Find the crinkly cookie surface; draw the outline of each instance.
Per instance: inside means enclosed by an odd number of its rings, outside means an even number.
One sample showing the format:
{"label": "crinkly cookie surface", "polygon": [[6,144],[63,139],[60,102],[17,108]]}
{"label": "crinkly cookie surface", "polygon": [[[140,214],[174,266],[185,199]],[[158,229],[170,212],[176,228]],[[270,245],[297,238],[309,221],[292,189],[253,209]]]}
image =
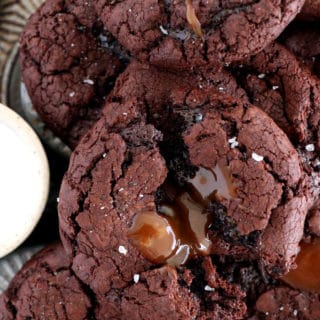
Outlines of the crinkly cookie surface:
{"label": "crinkly cookie surface", "polygon": [[0,298],[0,320],[27,319],[31,319],[38,320],[42,319],[55,320],[85,320],[90,319],[93,315],[91,308],[92,306],[91,301],[80,282],[74,275],[70,268],[70,262],[63,248],[60,244],[46,248],[34,256],[22,269],[13,280],[5,293]]}
{"label": "crinkly cookie surface", "polygon": [[179,69],[208,64],[236,61],[258,52],[277,37],[300,10],[305,1],[299,0],[292,0],[284,2],[278,1],[221,1],[185,0],[171,1],[145,0],[141,1],[127,0],[114,1],[106,0],[93,0],[94,5],[102,21],[110,32],[118,39],[120,43],[139,59],[147,61],[155,65],[172,69]]}
{"label": "crinkly cookie surface", "polygon": [[[90,287],[100,300],[109,302],[104,309],[115,315],[135,310],[135,314],[143,315],[145,310],[150,313],[168,308],[167,318],[174,319],[205,316],[219,319],[217,310],[223,314],[237,313],[240,320],[245,312],[241,290],[236,284],[219,282],[213,283],[215,265],[210,256],[217,249],[214,244],[220,239],[232,247],[229,253],[236,256],[245,252],[260,263],[270,274],[282,274],[291,267],[298,252],[308,206],[303,186],[304,176],[297,153],[286,136],[266,114],[250,104],[245,104],[220,93],[198,89],[186,93],[182,104],[171,104],[167,101],[162,107],[162,118],[153,118],[152,109],[142,101],[128,99],[125,103],[113,102],[106,105],[104,111],[110,116],[102,117],[77,147],[72,156],[69,169],[62,184],[59,206],[60,230],[64,245],[73,261],[72,268],[79,278]],[[183,216],[178,215],[177,206],[190,214]],[[134,303],[140,299],[147,302],[138,306]],[[161,292],[156,283],[164,282]],[[217,289],[218,295],[212,295]]]}
{"label": "crinkly cookie surface", "polygon": [[104,97],[111,89],[115,78],[120,72],[122,64],[119,59],[106,45],[106,36],[101,34],[102,30],[98,22],[90,1],[78,0],[55,0],[46,2],[30,19],[21,37],[20,56],[20,61],[22,72],[22,77],[31,98],[33,105],[44,122],[71,147],[75,147],[82,136],[95,122],[99,117]]}

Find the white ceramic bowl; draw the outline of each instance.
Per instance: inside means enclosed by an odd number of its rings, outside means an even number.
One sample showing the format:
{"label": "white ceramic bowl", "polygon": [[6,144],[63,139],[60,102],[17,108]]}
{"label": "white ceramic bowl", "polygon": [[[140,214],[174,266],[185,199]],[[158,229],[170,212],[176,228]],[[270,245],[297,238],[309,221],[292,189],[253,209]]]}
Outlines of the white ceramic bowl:
{"label": "white ceramic bowl", "polygon": [[17,114],[6,106],[0,104],[0,258],[6,255],[18,247],[30,234],[38,222],[46,205],[49,189],[49,167],[47,158],[42,145],[38,137],[29,125]]}

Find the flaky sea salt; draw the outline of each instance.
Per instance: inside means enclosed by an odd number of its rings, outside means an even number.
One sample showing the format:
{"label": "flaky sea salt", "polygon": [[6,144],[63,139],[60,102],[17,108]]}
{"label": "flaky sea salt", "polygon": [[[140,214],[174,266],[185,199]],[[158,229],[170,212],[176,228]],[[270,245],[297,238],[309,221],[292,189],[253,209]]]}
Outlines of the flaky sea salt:
{"label": "flaky sea salt", "polygon": [[237,137],[232,137],[234,138],[230,138],[228,141],[230,145],[231,148],[236,148],[239,144],[237,141]]}
{"label": "flaky sea salt", "polygon": [[258,75],[259,80],[260,79],[264,79],[266,75],[263,73],[262,73]]}
{"label": "flaky sea salt", "polygon": [[75,96],[75,92],[74,91],[69,94],[69,95],[71,98]]}
{"label": "flaky sea salt", "polygon": [[209,291],[210,292],[215,291],[215,288],[213,288],[208,285],[207,284],[204,288],[205,291]]}
{"label": "flaky sea salt", "polygon": [[252,159],[258,162],[259,162],[263,161],[264,157],[260,155],[256,154],[258,153],[253,152],[252,155]]}
{"label": "flaky sea salt", "polygon": [[118,249],[119,253],[125,255],[126,255],[128,251],[127,250],[124,246],[120,245]]}
{"label": "flaky sea salt", "polygon": [[306,151],[311,152],[315,151],[315,145],[313,144],[309,144],[305,146]]}
{"label": "flaky sea salt", "polygon": [[84,79],[83,82],[84,84],[93,85],[94,85],[94,81],[90,79]]}
{"label": "flaky sea salt", "polygon": [[137,283],[139,282],[140,276],[139,274],[134,274],[133,279],[134,282]]}
{"label": "flaky sea salt", "polygon": [[161,25],[159,27],[162,33],[166,35],[168,35],[168,31]]}

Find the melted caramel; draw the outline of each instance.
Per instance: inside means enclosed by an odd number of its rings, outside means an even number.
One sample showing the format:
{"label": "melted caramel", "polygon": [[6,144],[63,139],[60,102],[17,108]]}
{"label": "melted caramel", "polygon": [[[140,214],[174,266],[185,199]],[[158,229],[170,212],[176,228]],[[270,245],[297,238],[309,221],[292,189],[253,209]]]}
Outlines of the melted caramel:
{"label": "melted caramel", "polygon": [[136,215],[133,223],[133,227],[128,231],[128,237],[132,242],[147,259],[155,263],[161,263],[169,257],[176,250],[177,244],[175,236],[175,233],[170,225],[169,221],[165,218],[155,213],[149,212],[143,212]]}
{"label": "melted caramel", "polygon": [[224,199],[229,200],[236,197],[236,189],[232,183],[232,180],[230,170],[226,167],[218,164],[214,169],[209,170],[204,168],[200,168],[195,177],[188,182],[193,186],[191,192],[195,193],[195,196],[197,196],[199,201],[206,203],[211,200],[220,200]]}
{"label": "melted caramel", "polygon": [[213,169],[199,168],[194,178],[190,179],[183,188],[176,185],[171,181],[167,180],[161,188],[166,195],[167,200],[162,203],[158,206],[158,210],[161,215],[154,213],[147,213],[143,212],[137,214],[128,236],[139,249],[144,256],[152,262],[161,263],[166,263],[170,265],[180,265],[185,263],[190,257],[198,255],[206,255],[210,253],[211,246],[211,242],[208,236],[208,231],[209,227],[212,222],[212,218],[207,208],[211,200],[219,201],[226,200],[236,197],[236,190],[232,183],[231,175],[229,169],[224,166],[218,165]]}
{"label": "melted caramel", "polygon": [[192,0],[186,0],[187,13],[186,14],[187,20],[193,31],[196,35],[202,38],[203,37],[203,33],[200,22],[199,21],[196,15],[195,10],[193,6]]}
{"label": "melted caramel", "polygon": [[297,289],[305,291],[312,292],[320,293],[320,238],[312,243],[301,243],[301,249],[298,255],[296,260],[297,268],[289,272],[289,273],[282,277],[282,280]]}

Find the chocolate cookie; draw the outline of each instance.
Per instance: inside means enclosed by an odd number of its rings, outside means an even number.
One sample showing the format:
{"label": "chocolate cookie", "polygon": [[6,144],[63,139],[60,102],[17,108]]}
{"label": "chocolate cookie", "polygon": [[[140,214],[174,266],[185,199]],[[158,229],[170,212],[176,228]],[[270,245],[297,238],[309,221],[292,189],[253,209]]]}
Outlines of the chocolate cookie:
{"label": "chocolate cookie", "polygon": [[312,21],[318,20],[320,17],[320,1],[318,0],[306,0],[304,5],[303,6],[301,11],[298,16],[298,19]]}
{"label": "chocolate cookie", "polygon": [[[198,90],[187,93],[181,105],[167,103],[162,106],[162,117],[153,117],[151,109],[143,102],[132,100],[123,104],[115,102],[107,105],[108,117],[103,117],[83,139],[72,155],[69,169],[62,183],[59,206],[60,232],[66,250],[73,260],[73,270],[97,295],[106,297],[115,303],[119,302],[117,295],[137,276],[163,265],[177,266],[184,265],[189,272],[195,270],[188,266],[201,257],[216,252],[212,244],[216,238],[250,251],[269,273],[279,274],[289,270],[299,249],[299,242],[303,235],[304,222],[308,207],[303,188],[303,174],[297,154],[285,135],[266,114],[256,107],[240,102],[220,93]],[[199,287],[204,288],[207,283],[194,280],[186,287],[189,297],[199,296]],[[213,309],[202,301],[199,308],[210,316]]]}
{"label": "chocolate cookie", "polygon": [[320,148],[319,132],[320,108],[320,83],[318,79],[312,75],[306,68],[302,67],[294,55],[279,44],[274,43],[257,55],[250,58],[242,64],[235,67],[235,71],[238,80],[246,91],[251,103],[253,103],[258,106],[273,118],[276,123],[286,132],[295,145],[300,145],[308,151],[313,152]]}
{"label": "chocolate cookie", "polygon": [[101,34],[102,30],[99,26],[90,0],[55,0],[46,2],[32,17],[27,24],[21,36],[20,61],[22,72],[22,78],[27,88],[33,104],[38,113],[46,124],[71,147],[75,147],[81,137],[99,117],[104,97],[111,89],[115,78],[119,73],[122,67],[122,63],[106,44],[106,37]]}
{"label": "chocolate cookie", "polygon": [[70,261],[67,257],[63,248],[61,245],[54,245],[43,250],[32,258],[15,277],[7,290],[0,298],[0,320],[23,319],[74,320],[89,319],[93,314],[91,302],[81,284],[70,269]]}
{"label": "chocolate cookie", "polygon": [[244,101],[249,101],[245,92],[238,84],[236,80],[229,71],[219,67],[208,67],[198,68],[192,72],[182,72],[178,73],[162,70],[149,65],[140,63],[134,59],[122,74],[116,80],[114,88],[109,95],[106,104],[110,102],[119,102],[123,103],[127,100],[133,97],[145,102],[153,112],[167,102],[174,100],[177,103],[182,103],[185,97],[192,89],[199,88],[202,90],[215,89],[220,92],[229,94]]}
{"label": "chocolate cookie", "polygon": [[[172,255],[174,235],[167,218],[158,214],[154,197],[166,178],[167,170],[165,160],[160,153],[158,143],[162,134],[150,124],[144,124],[145,112],[141,105],[132,101],[126,105],[113,104],[115,108],[109,117],[103,117],[84,138],[73,153],[69,169],[64,179],[60,195],[59,210],[61,234],[67,252],[73,259],[73,269],[81,280],[88,284],[97,295],[102,309],[97,312],[102,316],[109,310],[107,315],[116,319],[124,319],[129,316],[134,319],[151,319],[156,315],[160,319],[186,319],[209,315],[214,319],[221,319],[222,315],[229,316],[235,313],[235,319],[241,319],[245,312],[245,306],[238,288],[210,275],[215,271],[209,260],[209,267],[202,267],[202,259],[192,262],[196,265],[177,270],[172,267],[161,267],[162,263],[154,261]],[[146,226],[145,240],[140,243],[139,230],[135,230],[145,219],[150,222],[150,232]],[[156,240],[163,240],[162,245],[157,248]],[[217,279],[217,283],[210,283],[211,279]],[[217,292],[213,289],[210,285],[217,286]],[[209,280],[203,279],[206,273]],[[178,253],[175,259],[180,260]],[[151,234],[155,235],[154,241]]]}
{"label": "chocolate cookie", "polygon": [[183,69],[201,65],[214,64],[221,61],[226,63],[239,60],[260,51],[268,44],[275,39],[300,10],[304,2],[303,0],[291,0],[281,4],[277,1],[228,1],[220,2],[216,1],[190,0],[169,1],[143,0],[139,1],[127,0],[112,1],[108,0],[93,0],[95,8],[106,27],[119,41],[126,48],[139,59],[161,67],[172,69]]}

